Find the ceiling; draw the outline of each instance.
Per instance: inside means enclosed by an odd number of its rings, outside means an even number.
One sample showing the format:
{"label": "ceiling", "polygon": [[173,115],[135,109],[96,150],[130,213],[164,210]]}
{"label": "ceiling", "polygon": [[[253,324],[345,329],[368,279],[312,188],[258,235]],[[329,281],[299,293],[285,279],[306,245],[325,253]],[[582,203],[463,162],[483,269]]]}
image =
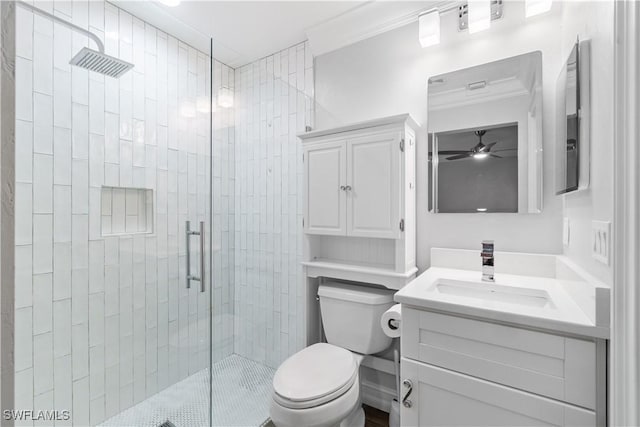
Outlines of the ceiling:
{"label": "ceiling", "polygon": [[114,4],[170,34],[203,51],[209,51],[211,37],[214,41],[214,56],[220,61],[235,68],[294,45],[305,40],[310,40],[312,52],[317,55],[400,26],[416,20],[418,13],[431,7],[438,2],[421,0],[409,1],[214,1],[183,0],[177,7],[168,7],[155,0],[111,0]]}

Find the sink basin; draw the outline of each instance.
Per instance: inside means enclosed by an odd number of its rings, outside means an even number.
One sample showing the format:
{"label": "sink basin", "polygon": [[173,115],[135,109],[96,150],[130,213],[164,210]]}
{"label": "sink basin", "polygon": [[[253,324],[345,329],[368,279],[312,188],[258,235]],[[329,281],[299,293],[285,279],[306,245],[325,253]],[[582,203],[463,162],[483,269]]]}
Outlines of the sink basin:
{"label": "sink basin", "polygon": [[486,282],[470,282],[447,279],[437,279],[433,286],[433,290],[439,293],[462,297],[472,298],[489,302],[497,302],[530,307],[547,308],[553,307],[549,294],[545,290],[520,287],[515,287]]}

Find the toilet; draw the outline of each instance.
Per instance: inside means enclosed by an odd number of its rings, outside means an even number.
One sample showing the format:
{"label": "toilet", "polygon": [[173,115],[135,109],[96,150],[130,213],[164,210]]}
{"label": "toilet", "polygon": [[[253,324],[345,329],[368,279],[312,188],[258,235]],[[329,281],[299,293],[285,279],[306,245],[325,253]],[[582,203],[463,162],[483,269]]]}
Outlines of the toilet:
{"label": "toilet", "polygon": [[331,282],[320,285],[318,291],[322,320],[327,342],[314,344],[296,353],[283,362],[274,375],[270,417],[276,427],[328,427],[332,426],[349,427],[363,427],[365,422],[360,396],[359,367],[364,355],[377,353],[391,346],[392,339],[385,335],[380,326],[380,319],[383,313],[394,304],[392,291],[370,287]]}

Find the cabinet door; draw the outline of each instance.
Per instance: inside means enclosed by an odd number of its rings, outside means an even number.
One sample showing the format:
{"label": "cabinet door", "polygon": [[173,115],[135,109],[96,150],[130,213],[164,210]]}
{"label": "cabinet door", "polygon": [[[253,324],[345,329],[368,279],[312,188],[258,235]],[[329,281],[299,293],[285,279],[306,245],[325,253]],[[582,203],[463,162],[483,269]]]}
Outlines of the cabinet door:
{"label": "cabinet door", "polygon": [[398,238],[400,234],[400,219],[401,199],[400,176],[401,172],[400,161],[400,132],[389,132],[356,138],[348,141],[347,148],[347,234],[351,236],[387,238]]}
{"label": "cabinet door", "polygon": [[[596,425],[594,412],[553,400],[429,365],[403,358],[401,364],[402,378],[410,380],[413,386],[411,394],[408,398],[411,402],[410,407],[401,406],[401,426],[577,426],[587,427]],[[401,395],[405,395],[408,388],[401,384]]]}
{"label": "cabinet door", "polygon": [[305,231],[311,234],[346,235],[346,190],[345,192],[346,149],[344,141],[333,142],[313,145],[305,148]]}

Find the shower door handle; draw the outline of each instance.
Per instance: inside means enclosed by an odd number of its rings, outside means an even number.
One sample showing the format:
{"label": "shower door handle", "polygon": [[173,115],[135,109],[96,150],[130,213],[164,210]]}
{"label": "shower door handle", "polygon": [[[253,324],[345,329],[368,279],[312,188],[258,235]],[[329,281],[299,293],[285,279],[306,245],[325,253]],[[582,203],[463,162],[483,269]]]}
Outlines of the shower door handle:
{"label": "shower door handle", "polygon": [[[204,222],[202,220],[200,223],[199,231],[191,230],[190,226],[191,222],[186,220],[185,232],[186,236],[186,287],[191,288],[191,281],[199,281],[201,285],[201,292],[205,291],[205,248],[204,236],[205,236]],[[191,262],[190,239],[192,235],[198,235],[200,238],[200,276],[195,276],[191,274]]]}

